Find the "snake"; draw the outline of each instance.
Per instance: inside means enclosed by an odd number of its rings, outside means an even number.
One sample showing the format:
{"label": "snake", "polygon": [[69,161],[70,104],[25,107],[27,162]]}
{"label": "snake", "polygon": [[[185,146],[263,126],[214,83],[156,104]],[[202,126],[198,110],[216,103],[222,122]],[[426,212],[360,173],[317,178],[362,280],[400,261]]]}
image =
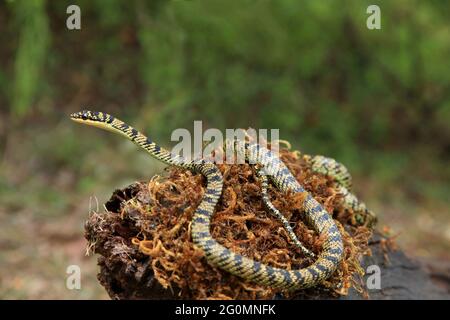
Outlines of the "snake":
{"label": "snake", "polygon": [[342,238],[340,231],[332,217],[300,184],[285,165],[274,152],[256,143],[250,143],[243,141],[235,141],[236,151],[245,154],[246,162],[257,165],[264,169],[264,173],[281,192],[303,193],[306,195],[302,205],[305,219],[309,224],[323,239],[322,249],[312,264],[303,268],[290,270],[274,267],[238,254],[227,248],[215,240],[210,231],[211,221],[215,211],[215,207],[222,194],[223,178],[220,170],[214,163],[205,159],[188,160],[180,155],[172,153],[158,145],[148,137],[124,122],[104,112],[84,110],[70,115],[71,119],[76,122],[96,127],[122,135],[149,153],[152,157],[166,164],[202,174],[206,179],[206,188],[201,201],[195,210],[191,222],[191,237],[195,246],[202,250],[206,259],[209,264],[243,279],[264,286],[289,291],[297,290],[316,286],[335,272],[344,257],[344,250]]}
{"label": "snake", "polygon": [[358,225],[366,226],[372,230],[377,222],[377,218],[374,212],[368,209],[367,205],[363,202],[359,200],[355,194],[351,192],[352,186],[352,178],[347,168],[341,163],[332,158],[327,157],[320,155],[305,155],[304,158],[311,166],[312,171],[332,177],[337,183],[336,192],[342,195],[343,203],[344,208],[351,209],[355,214],[355,224]]}
{"label": "snake", "polygon": [[315,258],[315,254],[308,249],[299,241],[297,236],[291,226],[289,222],[283,214],[274,206],[270,200],[268,192],[269,180],[266,174],[262,168],[256,167],[256,174],[260,182],[261,186],[261,193],[263,202],[270,214],[276,218],[280,221],[287,232],[289,237],[292,241],[295,246],[300,249],[303,254],[311,258]]}
{"label": "snake", "polygon": [[[368,209],[365,203],[361,201],[350,191],[352,187],[352,178],[347,168],[341,163],[332,158],[327,157],[320,155],[313,156],[305,154],[302,158],[310,165],[312,172],[332,177],[331,178],[337,183],[336,190],[342,197],[342,204],[345,209],[349,209],[353,211],[354,220],[353,224],[357,226],[365,226],[372,230],[377,221],[377,217],[372,211]],[[298,239],[289,222],[286,218],[272,203],[269,196],[268,191],[269,182],[267,177],[262,168],[256,167],[256,174],[260,182],[262,199],[269,213],[280,221],[287,232],[294,245],[305,255],[311,258],[315,258],[315,254],[306,248]],[[290,149],[292,145],[284,140],[277,141],[282,142]]]}

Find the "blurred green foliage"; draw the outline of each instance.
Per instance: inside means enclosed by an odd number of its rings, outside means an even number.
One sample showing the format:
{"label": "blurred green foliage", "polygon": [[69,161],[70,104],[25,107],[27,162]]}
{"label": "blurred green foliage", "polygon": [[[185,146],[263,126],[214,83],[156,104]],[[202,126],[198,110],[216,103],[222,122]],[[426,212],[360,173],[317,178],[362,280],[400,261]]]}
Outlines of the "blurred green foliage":
{"label": "blurred green foliage", "polygon": [[[414,143],[426,143],[437,135],[443,145],[449,142],[448,124],[442,121],[441,111],[450,107],[449,83],[450,75],[443,67],[450,52],[449,24],[447,18],[440,15],[441,6],[420,2],[382,2],[383,29],[379,31],[367,30],[365,9],[369,3],[364,1],[347,1],[345,7],[340,1],[256,1],[230,2],[225,5],[223,1],[184,1],[167,4],[154,18],[146,17],[152,23],[140,30],[144,60],[142,66],[145,80],[151,90],[149,96],[165,107],[156,113],[157,123],[168,123],[181,126],[198,117],[219,128],[251,125],[257,127],[280,128],[282,136],[299,142],[317,152],[328,152],[340,157],[354,154],[361,149],[398,149]],[[180,119],[173,117],[177,113],[182,114]]]}
{"label": "blurred green foliage", "polygon": [[19,35],[18,47],[16,52],[14,66],[14,79],[11,98],[11,109],[13,114],[19,117],[24,116],[34,103],[41,84],[40,79],[44,77],[44,69],[45,65],[49,39],[48,21],[45,9],[45,0],[22,1],[17,1],[13,7],[14,11],[16,29]]}
{"label": "blurred green foliage", "polygon": [[[0,0],[0,218],[1,232],[0,273],[12,273],[0,286],[0,297],[63,298],[105,297],[100,286],[87,288],[95,282],[95,262],[80,259],[83,270],[83,290],[75,293],[62,286],[61,277],[75,252],[84,256],[82,239],[83,225],[89,206],[105,203],[113,190],[162,173],[163,165],[119,136],[92,128],[83,127],[69,121],[68,114],[85,108],[108,112],[142,130],[163,146],[169,146],[171,132],[178,127],[193,129],[193,120],[203,120],[203,128],[280,128],[280,138],[289,140],[294,148],[310,154],[324,154],[345,163],[354,177],[356,192],[380,218],[380,224],[404,231],[401,237],[413,253],[441,255],[448,258],[449,249],[450,113],[450,2],[437,0],[345,0],[242,0],[238,1],[214,0]],[[81,10],[81,30],[66,29],[67,6],[78,4]],[[382,30],[367,30],[367,6],[380,5]]]}
{"label": "blurred green foliage", "polygon": [[[244,127],[279,128],[281,138],[286,139],[305,152],[326,154],[342,161],[358,173],[372,172],[381,180],[409,183],[405,170],[417,170],[432,181],[445,181],[448,176],[450,105],[450,74],[447,67],[450,54],[450,4],[438,1],[299,1],[295,0],[197,1],[159,1],[77,0],[82,12],[82,31],[70,31],[65,27],[66,9],[72,1],[16,0],[0,4],[0,19],[4,20],[5,32],[0,38],[11,46],[2,47],[5,69],[0,75],[0,83],[9,78],[14,79],[8,100],[9,114],[21,117],[24,124],[36,123],[38,118],[44,127],[67,121],[66,114],[87,106],[113,113],[149,131],[164,144],[168,143],[171,131],[179,127],[191,129],[193,120],[203,120],[206,127],[229,128]],[[73,154],[80,154],[91,142],[83,142],[68,133],[40,144],[39,149],[50,158],[42,166],[68,167],[78,170],[82,167]],[[377,3],[381,9],[382,30],[367,30],[367,7]],[[430,163],[431,170],[422,169],[423,162]]]}

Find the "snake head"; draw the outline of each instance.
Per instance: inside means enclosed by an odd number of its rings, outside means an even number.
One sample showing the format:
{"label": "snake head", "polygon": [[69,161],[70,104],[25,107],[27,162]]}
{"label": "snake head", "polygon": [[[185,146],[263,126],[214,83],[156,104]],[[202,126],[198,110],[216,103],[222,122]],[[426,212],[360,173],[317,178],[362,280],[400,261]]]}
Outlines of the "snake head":
{"label": "snake head", "polygon": [[87,124],[95,126],[100,126],[100,124],[104,123],[111,124],[114,119],[115,118],[106,113],[94,111],[84,110],[79,112],[73,113],[70,116],[71,119],[76,122]]}
{"label": "snake head", "polygon": [[71,119],[77,121],[75,120],[88,121],[104,121],[104,115],[102,112],[98,112],[92,111],[84,110],[79,112],[73,113],[70,115]]}

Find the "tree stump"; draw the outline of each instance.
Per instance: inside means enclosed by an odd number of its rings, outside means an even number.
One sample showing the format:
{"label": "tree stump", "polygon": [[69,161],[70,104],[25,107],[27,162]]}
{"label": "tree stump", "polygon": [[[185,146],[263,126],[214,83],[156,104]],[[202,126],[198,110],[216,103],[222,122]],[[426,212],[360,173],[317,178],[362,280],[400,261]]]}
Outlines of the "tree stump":
{"label": "tree stump", "polygon": [[[383,238],[376,233],[369,244],[373,255],[363,257],[361,265],[366,270],[369,265],[379,265],[381,272],[381,289],[367,290],[368,295],[362,294],[351,288],[346,296],[336,297],[323,292],[312,294],[309,289],[306,295],[300,293],[293,299],[342,299],[346,300],[367,299],[450,299],[450,263],[428,263],[409,258],[400,250],[387,252],[379,245]],[[100,255],[97,262],[101,269],[97,277],[112,299],[178,299],[178,293],[176,289],[164,289],[154,277],[151,267],[151,259],[147,259],[141,262],[130,263],[130,256],[139,255],[136,249],[131,249],[125,245],[122,236],[116,236],[102,240],[102,245],[96,244],[96,253]],[[135,187],[131,186],[123,190],[117,191],[106,205],[108,211],[117,212],[121,193],[125,197],[132,197]],[[101,225],[102,219],[94,215],[86,223],[86,236],[90,241],[94,235],[90,234]],[[111,229],[120,234],[127,229],[125,225],[115,224]],[[99,233],[95,237],[102,237]],[[367,281],[367,274],[363,281]],[[126,237],[130,235],[121,234]],[[278,295],[273,298],[280,298]]]}
{"label": "tree stump", "polygon": [[[105,205],[106,211],[92,213],[85,225],[85,235],[91,251],[99,255],[98,262],[101,269],[97,277],[112,299],[174,299],[178,298],[197,299],[367,299],[449,299],[450,265],[436,264],[429,267],[408,257],[400,250],[392,250],[392,241],[383,235],[355,222],[355,214],[349,209],[343,207],[340,195],[332,178],[314,173],[305,161],[293,152],[282,150],[281,158],[296,178],[323,206],[334,218],[343,237],[345,255],[338,269],[330,278],[315,287],[289,294],[272,288],[266,288],[243,280],[208,264],[202,252],[192,242],[190,235],[190,223],[193,213],[200,202],[204,191],[205,182],[202,176],[174,168],[169,168],[169,175],[163,182],[156,179],[143,183],[136,183],[122,190],[116,190]],[[225,246],[236,252],[279,267],[302,268],[313,262],[296,251],[280,222],[268,215],[260,195],[260,186],[251,167],[247,165],[217,165],[224,176],[224,190],[217,206],[211,227],[212,236]],[[269,191],[273,203],[295,226],[294,230],[301,241],[317,255],[321,250],[323,239],[307,226],[302,220],[302,194],[284,194],[272,187]],[[363,273],[372,265],[376,265],[380,278],[380,289],[365,285],[376,275]]]}

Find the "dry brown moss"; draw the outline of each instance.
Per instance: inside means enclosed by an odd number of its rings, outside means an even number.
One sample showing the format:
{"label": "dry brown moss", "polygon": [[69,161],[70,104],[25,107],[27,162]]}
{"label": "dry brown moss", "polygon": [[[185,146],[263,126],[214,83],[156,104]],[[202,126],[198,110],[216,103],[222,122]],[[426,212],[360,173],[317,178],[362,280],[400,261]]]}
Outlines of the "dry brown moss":
{"label": "dry brown moss", "polygon": [[[127,289],[132,290],[131,283],[154,277],[161,286],[180,298],[203,299],[271,299],[280,291],[251,283],[209,265],[201,251],[192,244],[190,233],[190,222],[195,209],[201,201],[205,187],[205,179],[200,175],[176,168],[169,168],[167,177],[155,177],[147,183],[138,183],[122,191],[117,191],[106,205],[107,212],[93,214],[86,225],[86,236],[93,251],[101,255],[99,262],[109,274],[122,272],[126,277],[116,277],[113,284],[106,274],[100,275],[100,281],[112,295]],[[217,206],[211,229],[213,237],[219,242],[235,252],[272,266],[289,269],[304,267],[312,263],[291,242],[286,231],[280,222],[269,214],[262,202],[259,183],[251,166],[247,165],[218,165],[224,177],[223,195]],[[332,179],[312,172],[309,166],[298,153],[284,149],[279,152],[282,159],[297,179],[334,217],[343,235],[345,254],[343,262],[331,278],[314,288],[301,291],[301,295],[314,296],[326,292],[330,295],[346,295],[350,286],[362,292],[361,279],[363,272],[359,262],[362,255],[369,255],[368,241],[372,232],[364,226],[355,226],[354,213],[341,207],[341,195],[336,192],[336,185]],[[272,187],[269,191],[274,204],[291,222],[300,241],[317,254],[321,251],[323,239],[303,223],[301,210],[304,194],[285,194]],[[150,293],[141,293],[139,298],[158,298]],[[125,293],[121,297],[131,297]],[[154,287],[154,283],[145,286]]]}

